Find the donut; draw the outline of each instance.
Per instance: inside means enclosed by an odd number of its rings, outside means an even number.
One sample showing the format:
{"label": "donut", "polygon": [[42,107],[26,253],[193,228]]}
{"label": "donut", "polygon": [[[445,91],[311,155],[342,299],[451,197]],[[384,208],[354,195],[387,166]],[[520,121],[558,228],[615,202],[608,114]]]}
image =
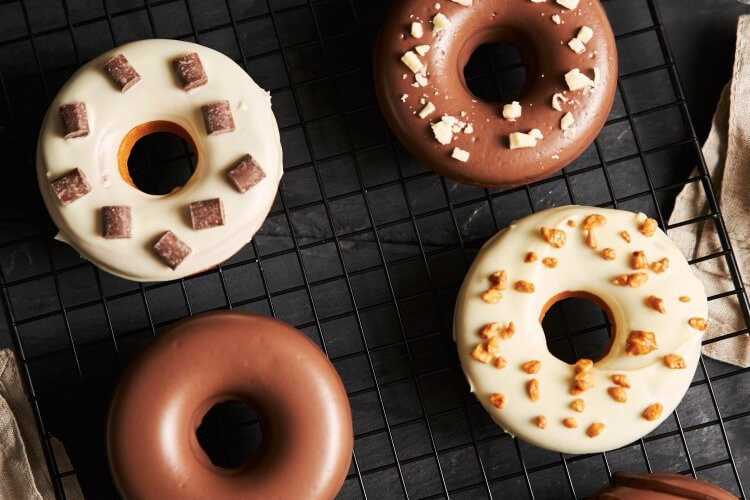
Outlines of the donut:
{"label": "donut", "polygon": [[[351,413],[343,385],[334,368],[317,346],[297,330],[272,318],[251,314],[224,311],[204,314],[179,322],[158,335],[130,366],[120,380],[110,407],[107,430],[108,459],[115,483],[124,498],[141,500],[186,498],[219,500],[258,498],[327,500],[334,497],[343,483],[351,460],[353,441]],[[208,410],[220,402],[237,399],[246,401],[258,411],[263,437],[260,451],[237,469],[215,467],[198,443],[195,432]]]}
{"label": "donut", "polygon": [[[653,430],[673,411],[689,387],[700,356],[702,334],[707,328],[707,298],[701,282],[693,275],[685,258],[652,218],[626,211],[580,206],[565,206],[541,211],[518,220],[485,243],[470,268],[458,293],[454,321],[454,335],[461,364],[472,391],[494,420],[509,433],[539,447],[567,453],[589,453],[605,451],[626,445]],[[549,353],[541,320],[555,302],[570,297],[593,299],[606,313],[611,325],[611,342],[599,360],[580,359],[572,366]]]}
{"label": "donut", "polygon": [[[74,247],[82,256],[109,273],[135,281],[165,281],[191,275],[226,260],[247,243],[262,224],[273,203],[282,173],[282,155],[279,133],[268,96],[234,61],[217,51],[189,42],[156,39],[138,41],[114,48],[84,65],[65,83],[47,110],[37,145],[37,177],[44,202],[59,231],[57,239]],[[183,187],[165,195],[151,195],[139,190],[131,178],[127,164],[131,149],[141,137],[157,132],[170,132],[183,138],[198,158],[194,174]]]}
{"label": "donut", "polygon": [[[604,10],[598,0],[551,0],[544,2],[520,0],[405,0],[396,3],[379,34],[374,57],[375,89],[383,115],[396,136],[416,158],[439,173],[459,182],[485,187],[510,187],[524,184],[546,177],[571,163],[590,145],[604,124],[612,105],[617,85],[617,57],[615,39]],[[473,52],[482,44],[508,42],[518,48],[526,71],[526,82],[516,100],[503,103],[488,102],[474,95],[467,85],[463,71]]]}
{"label": "donut", "polygon": [[612,479],[612,485],[596,492],[590,496],[589,500],[707,500],[738,500],[736,496],[719,487],[704,481],[673,473],[632,474],[624,472],[614,472]]}

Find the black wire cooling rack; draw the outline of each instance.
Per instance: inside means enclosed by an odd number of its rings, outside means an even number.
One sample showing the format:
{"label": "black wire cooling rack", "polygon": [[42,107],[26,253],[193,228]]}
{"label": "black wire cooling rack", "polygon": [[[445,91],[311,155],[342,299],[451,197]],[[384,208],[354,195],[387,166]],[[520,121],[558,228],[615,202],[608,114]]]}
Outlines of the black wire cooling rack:
{"label": "black wire cooling rack", "polygon": [[[3,152],[0,187],[0,281],[7,318],[57,494],[64,498],[64,484],[76,476],[88,498],[117,498],[105,460],[104,429],[108,401],[123,365],[164,325],[204,310],[230,308],[268,313],[299,327],[325,350],[344,380],[354,415],[355,441],[353,464],[339,498],[583,498],[607,482],[613,470],[682,472],[715,482],[744,498],[743,483],[750,481],[750,377],[741,369],[703,358],[690,390],[676,412],[651,434],[624,448],[603,454],[568,456],[537,449],[501,432],[467,390],[451,338],[451,309],[464,272],[482,242],[513,219],[543,208],[572,203],[609,206],[649,213],[666,229],[699,223],[718,234],[722,249],[691,261],[721,260],[731,271],[733,288],[711,291],[710,301],[731,301],[748,317],[747,301],[654,0],[609,0],[604,3],[617,37],[621,71],[615,105],[599,138],[573,165],[545,180],[517,189],[487,190],[464,186],[441,178],[413,160],[387,130],[375,104],[370,66],[373,40],[390,2],[375,0],[139,0],[0,0],[0,142]],[[194,41],[218,49],[238,61],[261,86],[271,90],[285,153],[285,176],[273,210],[253,242],[219,267],[176,282],[135,284],[102,273],[59,242],[39,196],[34,172],[34,147],[42,116],[55,92],[80,64],[117,44],[148,37],[170,37]],[[544,321],[550,346],[563,360],[593,354],[607,342],[607,318],[588,303],[572,300],[556,305]],[[234,465],[255,448],[261,435],[253,411],[236,402],[212,410],[197,433],[216,464]],[[498,101],[523,79],[523,67],[507,47],[478,50],[465,71],[474,92]],[[693,182],[705,191],[711,210],[701,217],[668,225],[666,221],[680,188]],[[155,162],[175,176],[188,176],[190,166],[179,147],[160,142],[161,157],[143,152],[142,169]],[[64,442],[74,468],[54,454],[52,437]],[[747,333],[747,325],[708,342]]]}

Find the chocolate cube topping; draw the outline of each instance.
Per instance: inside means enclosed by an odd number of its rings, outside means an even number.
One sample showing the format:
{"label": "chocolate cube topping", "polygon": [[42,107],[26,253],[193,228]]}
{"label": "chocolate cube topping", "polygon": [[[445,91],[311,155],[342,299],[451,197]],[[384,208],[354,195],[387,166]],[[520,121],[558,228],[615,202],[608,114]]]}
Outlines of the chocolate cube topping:
{"label": "chocolate cube topping", "polygon": [[132,212],[130,206],[106,206],[102,208],[103,224],[103,236],[107,239],[112,239],[131,238],[132,234]]}
{"label": "chocolate cube topping", "polygon": [[265,177],[265,173],[261,167],[257,162],[250,154],[246,154],[236,165],[227,172],[228,178],[240,193],[244,193],[252,187],[259,183]]}
{"label": "chocolate cube topping", "polygon": [[116,85],[118,85],[123,93],[127,91],[140,81],[141,77],[132,65],[128,61],[124,55],[119,54],[105,62],[105,68],[108,73]]}
{"label": "chocolate cube topping", "polygon": [[84,173],[80,168],[75,169],[51,182],[51,188],[63,206],[67,206],[92,191],[92,187],[88,182]]}
{"label": "chocolate cube topping", "polygon": [[193,230],[199,230],[220,226],[225,224],[225,216],[222,202],[220,198],[216,198],[190,203],[189,209]]}
{"label": "chocolate cube topping", "polygon": [[235,126],[229,101],[223,100],[205,105],[201,107],[206,129],[208,135],[215,135],[235,131]]}
{"label": "chocolate cube topping", "polygon": [[62,105],[59,109],[63,124],[64,138],[68,139],[80,137],[88,135],[89,131],[89,127],[85,103],[81,102],[76,102],[68,104]]}
{"label": "chocolate cube topping", "polygon": [[159,257],[172,269],[176,269],[193,250],[184,242],[180,239],[171,231],[167,230],[152,247]]}
{"label": "chocolate cube topping", "polygon": [[192,90],[207,83],[207,77],[200,59],[198,53],[189,53],[175,59],[173,63],[176,71],[183,84],[183,88],[186,92]]}

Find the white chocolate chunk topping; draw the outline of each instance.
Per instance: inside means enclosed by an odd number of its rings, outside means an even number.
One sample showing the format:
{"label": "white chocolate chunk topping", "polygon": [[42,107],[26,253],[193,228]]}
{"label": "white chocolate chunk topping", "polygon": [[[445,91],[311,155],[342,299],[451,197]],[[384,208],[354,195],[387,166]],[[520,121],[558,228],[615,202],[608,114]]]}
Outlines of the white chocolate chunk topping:
{"label": "white chocolate chunk topping", "polygon": [[522,107],[518,101],[514,101],[509,104],[505,104],[502,109],[502,114],[505,119],[512,122],[516,121],[516,119],[521,117],[522,113]]}
{"label": "white chocolate chunk topping", "polygon": [[424,119],[434,112],[436,109],[433,103],[428,101],[419,113],[419,118]]}
{"label": "white chocolate chunk topping", "polygon": [[556,24],[561,24],[561,19],[559,15],[557,14],[555,14],[551,16],[551,20]]}
{"label": "white chocolate chunk topping", "polygon": [[578,68],[575,68],[566,73],[564,77],[570,91],[574,91],[582,89],[588,87],[594,87],[596,86],[595,82],[582,73],[580,71]]}
{"label": "white chocolate chunk topping", "polygon": [[576,53],[579,54],[583,53],[586,49],[586,47],[582,41],[579,38],[575,37],[568,42],[568,47]]}
{"label": "white chocolate chunk topping", "polygon": [[422,70],[423,64],[417,56],[413,51],[408,51],[401,57],[401,61],[414,73],[417,73]]}
{"label": "white chocolate chunk topping", "polygon": [[531,129],[528,133],[528,135],[538,140],[540,140],[544,139],[544,137],[540,129],[534,128],[535,129]]}
{"label": "white chocolate chunk topping", "polygon": [[463,162],[467,162],[470,156],[469,152],[461,149],[457,147],[455,147],[452,152],[451,157],[459,161]]}
{"label": "white chocolate chunk topping", "polygon": [[437,13],[432,19],[433,29],[434,32],[439,32],[448,27],[451,23],[449,19],[445,15],[441,13]]}
{"label": "white chocolate chunk topping", "polygon": [[587,26],[583,25],[580,29],[576,37],[578,39],[583,43],[586,44],[592,39],[593,35],[593,30]]}
{"label": "white chocolate chunk topping", "polygon": [[562,118],[560,124],[561,129],[563,130],[567,130],[572,126],[575,121],[573,114],[571,112],[567,112]]}
{"label": "white chocolate chunk topping", "polygon": [[435,139],[440,143],[444,145],[450,144],[453,137],[453,133],[451,125],[445,120],[441,119],[442,120],[432,124],[431,126]]}
{"label": "white chocolate chunk topping", "polygon": [[450,0],[453,2],[463,6],[472,6],[473,2],[473,0]]}
{"label": "white chocolate chunk topping", "polygon": [[579,0],[556,0],[556,3],[568,9],[572,10],[576,8],[578,6]]}
{"label": "white chocolate chunk topping", "polygon": [[552,99],[552,108],[558,111],[562,111],[562,107],[559,101],[566,102],[569,100],[560,93],[554,93]]}
{"label": "white chocolate chunk topping", "polygon": [[537,144],[537,139],[530,134],[519,132],[513,132],[509,134],[509,141],[510,149],[529,148],[535,147]]}
{"label": "white chocolate chunk topping", "polygon": [[410,32],[412,37],[418,39],[422,38],[422,37],[424,33],[423,27],[421,22],[412,22],[411,26],[411,30]]}
{"label": "white chocolate chunk topping", "polygon": [[426,55],[429,51],[430,49],[430,45],[424,44],[423,45],[419,45],[415,47],[415,51],[421,56],[422,56]]}

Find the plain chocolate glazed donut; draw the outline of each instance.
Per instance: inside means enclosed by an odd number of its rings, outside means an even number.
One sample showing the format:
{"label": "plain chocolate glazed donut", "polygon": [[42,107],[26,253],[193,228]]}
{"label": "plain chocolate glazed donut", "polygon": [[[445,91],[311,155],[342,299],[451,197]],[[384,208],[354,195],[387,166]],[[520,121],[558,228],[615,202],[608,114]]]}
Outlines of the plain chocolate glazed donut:
{"label": "plain chocolate glazed donut", "polygon": [[[329,361],[313,342],[295,329],[272,318],[238,312],[211,312],[180,322],[160,334],[127,370],[118,386],[110,409],[107,434],[110,466],[118,488],[125,498],[141,500],[202,499],[332,499],[339,490],[349,469],[353,443],[351,414],[343,384]],[[229,469],[214,466],[197,441],[195,432],[205,414],[217,403],[233,399],[248,401],[258,412],[264,437],[260,451],[239,468]]]}
{"label": "plain chocolate glazed donut", "polygon": [[615,472],[612,478],[613,484],[594,493],[588,500],[737,500],[737,497],[717,486],[690,477],[672,473],[633,474],[624,472]]}
{"label": "plain chocolate glazed donut", "polygon": [[[523,0],[396,0],[389,16],[382,28],[376,45],[374,63],[375,87],[382,112],[395,135],[418,160],[445,176],[463,183],[488,187],[507,187],[521,185],[546,177],[571,163],[590,145],[606,121],[617,88],[617,56],[615,40],[605,12],[598,0],[581,0],[574,9],[567,9],[552,0],[540,3]],[[508,42],[517,47],[526,69],[526,83],[517,99],[522,107],[522,115],[514,121],[505,120],[501,114],[502,103],[485,102],[471,93],[466,83],[463,71],[472,53],[482,44]],[[446,115],[461,122],[449,144],[439,143],[430,127]],[[510,150],[509,137],[512,132],[527,133],[537,128],[544,136],[535,147]],[[575,68],[592,80],[596,69],[596,87],[573,91],[569,90],[564,75]],[[578,54],[567,45],[585,25],[594,34],[585,44],[585,51]],[[410,50],[425,68],[415,74],[400,60]],[[569,111],[576,121],[570,132],[561,129],[561,119]],[[436,15],[444,15],[450,23],[438,31],[433,22]],[[470,154],[465,162],[451,156],[455,147]],[[411,34],[411,23],[420,23],[423,34],[418,38]],[[561,110],[552,108],[552,97],[562,93]],[[429,103],[435,110],[423,119],[419,114]],[[417,80],[420,72],[423,85]]]}

